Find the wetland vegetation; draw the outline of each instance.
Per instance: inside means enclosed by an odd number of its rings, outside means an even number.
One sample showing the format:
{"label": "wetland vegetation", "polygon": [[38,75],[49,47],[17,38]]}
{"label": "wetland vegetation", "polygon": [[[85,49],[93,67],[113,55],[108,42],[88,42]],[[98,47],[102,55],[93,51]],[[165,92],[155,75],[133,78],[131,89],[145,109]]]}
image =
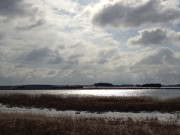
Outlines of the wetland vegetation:
{"label": "wetland vegetation", "polygon": [[39,95],[17,94],[0,94],[0,103],[10,107],[18,107],[39,108],[47,108],[59,110],[75,110],[80,111],[101,112],[111,111],[132,112],[138,112],[143,111],[150,112],[154,111],[165,112],[171,112],[180,111],[180,97],[176,98],[168,99],[160,99],[149,97],[99,97],[93,96],[85,97],[71,96],[51,95],[45,94]]}
{"label": "wetland vegetation", "polygon": [[180,135],[180,125],[174,122],[162,122],[160,121],[156,118],[148,118],[144,120],[134,120],[130,118],[126,119],[115,119],[93,118],[82,118],[84,117],[76,118],[56,116],[51,116],[28,114],[24,114],[4,113],[0,112],[0,135],[20,135],[18,134],[25,135],[69,135],[158,135]]}

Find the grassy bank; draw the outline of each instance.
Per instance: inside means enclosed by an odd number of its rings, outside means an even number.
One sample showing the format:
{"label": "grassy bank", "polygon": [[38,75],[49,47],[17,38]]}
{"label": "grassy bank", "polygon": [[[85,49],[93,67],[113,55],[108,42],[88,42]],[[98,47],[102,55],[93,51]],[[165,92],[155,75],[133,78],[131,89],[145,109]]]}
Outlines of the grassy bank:
{"label": "grassy bank", "polygon": [[121,119],[117,119],[111,120],[99,118],[78,118],[74,119],[70,117],[50,117],[41,115],[23,114],[9,114],[1,113],[0,111],[0,135],[15,135],[19,134],[24,135],[22,134],[29,135],[158,135],[180,135],[180,126],[177,124],[173,122],[161,122],[156,119],[157,118],[135,121],[130,118],[126,119],[127,120]]}
{"label": "grassy bank", "polygon": [[74,97],[70,96],[70,97],[57,96],[53,95],[36,95],[16,94],[11,94],[7,95],[5,94],[1,94],[0,97],[0,103],[4,104],[11,107],[17,106],[20,107],[25,107],[46,108],[53,108],[59,110],[68,110],[87,111],[91,111],[93,112],[98,111],[102,112],[103,111],[122,111],[126,112],[133,111],[131,112],[148,111],[152,111],[169,112],[180,111],[180,98],[162,100],[149,97]]}

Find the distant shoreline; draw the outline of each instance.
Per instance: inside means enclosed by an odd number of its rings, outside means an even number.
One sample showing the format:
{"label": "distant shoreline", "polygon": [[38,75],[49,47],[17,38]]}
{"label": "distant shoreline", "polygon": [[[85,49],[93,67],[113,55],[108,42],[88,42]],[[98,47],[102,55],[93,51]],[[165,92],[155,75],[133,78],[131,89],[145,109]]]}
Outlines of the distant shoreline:
{"label": "distant shoreline", "polygon": [[115,89],[119,90],[124,89],[180,89],[180,85],[163,85],[156,83],[146,84],[138,85],[140,84],[133,85],[135,84],[130,84],[116,85],[108,83],[96,83],[93,85],[52,85],[38,84],[20,85],[2,85],[0,86],[0,90],[78,90],[89,90],[94,89],[92,90],[111,89]]}
{"label": "distant shoreline", "polygon": [[106,89],[106,90],[110,89],[119,90],[123,90],[138,89],[160,89],[158,90],[167,89],[175,89],[179,90],[178,89],[180,90],[180,87],[89,87],[77,88],[71,87],[63,88],[59,87],[61,88],[44,88],[46,87],[42,88],[37,88],[33,87],[35,88],[0,88],[0,90],[102,90]]}
{"label": "distant shoreline", "polygon": [[126,89],[180,89],[180,87],[159,87],[161,88],[153,87],[85,87],[81,89],[97,89],[99,90],[103,89],[101,90],[106,89],[121,89],[119,90]]}

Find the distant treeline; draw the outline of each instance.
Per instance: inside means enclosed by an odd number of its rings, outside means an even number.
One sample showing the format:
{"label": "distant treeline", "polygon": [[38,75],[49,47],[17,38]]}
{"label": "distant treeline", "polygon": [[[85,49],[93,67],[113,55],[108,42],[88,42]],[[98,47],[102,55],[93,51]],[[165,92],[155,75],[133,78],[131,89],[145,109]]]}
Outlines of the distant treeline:
{"label": "distant treeline", "polygon": [[68,85],[64,86],[52,85],[19,85],[17,86],[0,86],[0,89],[3,90],[38,90],[53,89],[79,89],[84,87],[80,85],[74,85],[70,86]]}
{"label": "distant treeline", "polygon": [[154,83],[139,85],[140,84],[136,85],[127,84],[119,85],[114,85],[110,83],[95,83],[94,86],[99,87],[159,87],[163,86],[159,83]]}
{"label": "distant treeline", "polygon": [[163,86],[159,83],[153,83],[149,84],[143,84],[142,87],[159,87]]}
{"label": "distant treeline", "polygon": [[99,87],[134,87],[136,85],[130,84],[126,84],[118,85],[114,85],[110,83],[95,83],[94,86]]}
{"label": "distant treeline", "polygon": [[148,84],[145,84],[141,85],[137,84],[136,87],[161,87],[163,86],[159,83],[152,83]]}
{"label": "distant treeline", "polygon": [[110,83],[95,83],[94,86],[98,87],[99,86],[112,87],[114,85]]}

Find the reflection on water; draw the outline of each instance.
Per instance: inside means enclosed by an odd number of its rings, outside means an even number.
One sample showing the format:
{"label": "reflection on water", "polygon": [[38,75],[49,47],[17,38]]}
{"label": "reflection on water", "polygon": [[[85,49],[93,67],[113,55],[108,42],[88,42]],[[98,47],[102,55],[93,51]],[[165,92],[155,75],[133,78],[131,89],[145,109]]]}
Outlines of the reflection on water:
{"label": "reflection on water", "polygon": [[89,90],[83,91],[85,90],[80,90],[76,92],[76,94],[81,95],[86,95],[101,96],[137,96],[141,95],[145,92],[146,93],[145,91],[139,90],[134,90],[136,91],[132,90]]}
{"label": "reflection on water", "polygon": [[16,93],[33,94],[49,94],[58,95],[69,96],[73,95],[80,96],[147,96],[156,97],[162,99],[178,97],[180,97],[180,90],[176,89],[141,89],[132,89],[124,90],[120,89],[118,90],[110,89],[102,90],[104,89],[98,90],[87,90],[83,89],[85,90],[0,90],[0,94],[3,93]]}

